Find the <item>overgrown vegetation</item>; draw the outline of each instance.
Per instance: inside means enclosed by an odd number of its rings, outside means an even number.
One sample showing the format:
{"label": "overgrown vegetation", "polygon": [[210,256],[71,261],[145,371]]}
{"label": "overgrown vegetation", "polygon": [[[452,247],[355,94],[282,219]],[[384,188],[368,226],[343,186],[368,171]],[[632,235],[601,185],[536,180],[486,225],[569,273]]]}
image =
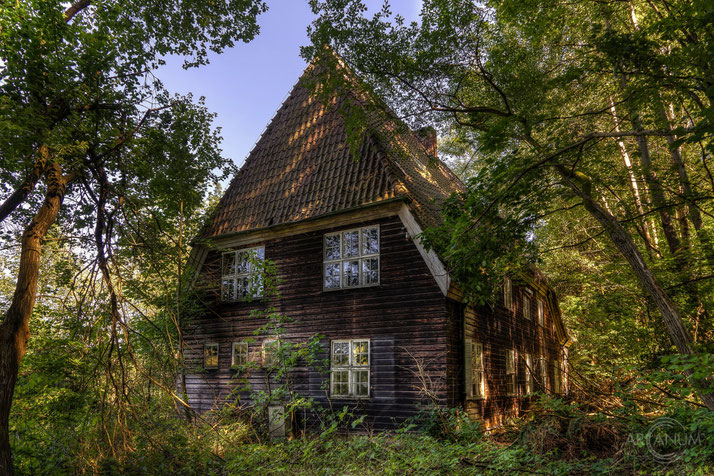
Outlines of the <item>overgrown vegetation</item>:
{"label": "overgrown vegetation", "polygon": [[[214,413],[195,415],[185,395],[182,329],[202,305],[189,297],[188,237],[197,235],[216,197],[205,200],[215,182],[233,169],[220,152],[211,114],[190,97],[171,97],[150,74],[164,53],[188,55],[190,65],[205,63],[208,49],[219,51],[258,33],[255,18],[266,7],[261,1],[183,2],[180,12],[169,2],[78,2],[68,10],[46,2],[11,2],[0,8],[0,153],[3,158],[0,215],[0,309],[4,313],[2,351],[9,370],[22,357],[15,384],[13,372],[3,374],[15,396],[0,444],[10,442],[19,474],[241,474],[245,473],[350,474],[710,474],[714,472],[714,415],[705,405],[712,394],[714,275],[712,200],[712,7],[705,2],[425,1],[421,25],[405,25],[386,8],[369,20],[360,1],[311,2],[320,17],[311,32],[317,48],[330,43],[404,118],[441,127],[443,151],[467,183],[469,192],[446,203],[445,227],[426,232],[427,243],[439,251],[472,300],[488,301],[503,274],[536,262],[557,288],[571,336],[570,394],[563,400],[542,395],[526,416],[487,433],[457,409],[446,410],[426,402],[422,414],[394,433],[372,434],[366,422],[350,408],[326,409],[315,432],[272,441],[265,416],[271,401],[290,402],[288,409],[312,409],[311,402],[291,387],[290,370],[299,361],[315,362],[317,337],[298,344],[282,338],[281,327],[288,318],[268,309],[260,335],[271,334],[280,343],[270,377],[279,382],[243,406],[238,390],[250,391],[238,375],[235,395]],[[30,329],[26,356],[13,337]],[[43,237],[25,233],[41,217]],[[691,338],[678,341],[672,336],[673,322]],[[2,470],[9,471],[9,448],[1,447]],[[28,293],[38,300],[34,308],[21,305]],[[190,10],[200,22],[180,22]],[[42,243],[42,260],[29,259]],[[42,215],[42,200],[55,215]],[[344,436],[345,430],[363,430],[361,435]],[[643,264],[653,278],[642,279]]]}

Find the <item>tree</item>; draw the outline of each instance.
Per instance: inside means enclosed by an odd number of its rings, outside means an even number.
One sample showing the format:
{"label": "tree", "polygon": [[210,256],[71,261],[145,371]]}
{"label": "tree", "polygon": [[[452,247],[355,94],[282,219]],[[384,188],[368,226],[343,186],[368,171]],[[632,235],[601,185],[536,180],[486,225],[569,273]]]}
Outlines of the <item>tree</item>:
{"label": "tree", "polygon": [[198,210],[208,187],[231,171],[230,161],[220,156],[219,133],[211,128],[212,115],[190,97],[170,96],[152,73],[167,55],[183,55],[185,68],[207,64],[209,50],[217,53],[239,41],[250,41],[258,32],[256,17],[267,8],[263,0],[234,0],[210,2],[192,0],[147,2],[79,0],[65,9],[60,2],[26,1],[5,3],[0,9],[0,154],[2,158],[0,220],[5,232],[4,239],[18,239],[9,232],[8,221],[23,227],[15,292],[0,325],[0,473],[12,474],[8,429],[8,419],[17,372],[30,334],[29,321],[35,303],[42,243],[51,226],[71,227],[86,246],[93,246],[110,305],[112,342],[119,350],[119,331],[127,335],[127,324],[120,313],[121,281],[113,255],[117,245],[132,243],[132,230],[148,222],[159,225]]}
{"label": "tree", "polygon": [[[534,0],[480,3],[467,0],[425,0],[420,23],[405,24],[401,17],[392,17],[388,3],[370,19],[361,1],[312,1],[313,11],[319,15],[310,32],[313,46],[303,50],[306,58],[328,43],[384,97],[389,98],[397,113],[415,123],[430,122],[480,156],[477,174],[468,182],[469,192],[446,203],[444,228],[425,232],[426,243],[436,248],[472,298],[482,298],[501,273],[526,252],[537,250],[537,229],[555,214],[577,208],[610,242],[656,309],[673,345],[681,355],[698,352],[690,330],[701,323],[711,329],[709,298],[702,298],[698,284],[711,270],[710,213],[713,184],[708,162],[712,153],[712,104],[711,21],[714,11],[703,2],[558,2]],[[701,389],[701,399],[714,411],[710,381],[691,382]],[[677,306],[662,281],[670,281],[687,298]]]}

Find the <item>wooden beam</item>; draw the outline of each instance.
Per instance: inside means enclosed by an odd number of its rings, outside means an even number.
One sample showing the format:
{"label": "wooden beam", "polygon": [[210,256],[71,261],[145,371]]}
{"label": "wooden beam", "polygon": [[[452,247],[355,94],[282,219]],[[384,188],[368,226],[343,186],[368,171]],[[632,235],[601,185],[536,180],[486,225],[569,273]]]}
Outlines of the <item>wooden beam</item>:
{"label": "wooden beam", "polygon": [[445,267],[433,250],[427,251],[416,238],[422,232],[421,228],[406,204],[402,204],[398,214],[419,252],[427,265],[444,296],[449,295],[451,280],[449,275]]}

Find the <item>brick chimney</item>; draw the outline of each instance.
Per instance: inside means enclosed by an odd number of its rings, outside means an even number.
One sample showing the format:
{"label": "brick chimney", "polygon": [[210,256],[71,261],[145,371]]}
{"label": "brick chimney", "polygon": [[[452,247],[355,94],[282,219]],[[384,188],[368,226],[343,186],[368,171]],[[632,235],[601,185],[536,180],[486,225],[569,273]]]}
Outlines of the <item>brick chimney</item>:
{"label": "brick chimney", "polygon": [[434,155],[432,156],[437,157],[437,136],[435,128],[430,126],[426,126],[421,128],[416,131],[416,135],[424,146],[429,154]]}

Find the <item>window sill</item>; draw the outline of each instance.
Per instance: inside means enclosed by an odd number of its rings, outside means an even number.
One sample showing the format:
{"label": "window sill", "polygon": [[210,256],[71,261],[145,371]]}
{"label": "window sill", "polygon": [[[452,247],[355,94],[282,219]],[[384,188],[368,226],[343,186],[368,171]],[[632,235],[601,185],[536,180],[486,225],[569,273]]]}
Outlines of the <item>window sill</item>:
{"label": "window sill", "polygon": [[346,291],[359,289],[372,288],[380,287],[383,285],[380,283],[376,283],[374,284],[355,286],[336,288],[327,288],[323,287],[322,291],[325,292]]}

